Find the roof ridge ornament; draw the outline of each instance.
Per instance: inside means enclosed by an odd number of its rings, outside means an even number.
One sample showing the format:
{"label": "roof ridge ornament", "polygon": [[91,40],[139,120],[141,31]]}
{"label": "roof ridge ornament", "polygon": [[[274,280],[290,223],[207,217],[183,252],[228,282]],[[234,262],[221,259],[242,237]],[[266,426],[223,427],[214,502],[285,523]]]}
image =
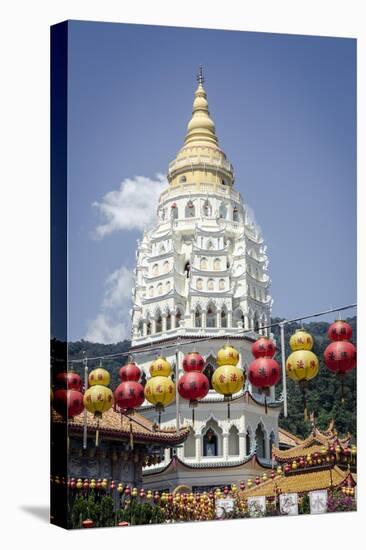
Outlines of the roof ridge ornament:
{"label": "roof ridge ornament", "polygon": [[199,85],[203,85],[205,79],[203,75],[203,67],[201,64],[199,67],[199,71],[197,75],[197,80],[199,84]]}

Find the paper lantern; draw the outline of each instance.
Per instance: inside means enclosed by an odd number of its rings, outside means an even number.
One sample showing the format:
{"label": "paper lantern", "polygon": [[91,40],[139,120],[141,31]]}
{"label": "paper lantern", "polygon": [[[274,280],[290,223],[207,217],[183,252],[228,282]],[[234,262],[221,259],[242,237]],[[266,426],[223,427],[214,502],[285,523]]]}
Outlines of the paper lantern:
{"label": "paper lantern", "polygon": [[109,410],[113,404],[113,394],[110,388],[107,387],[110,380],[110,374],[104,369],[100,367],[90,372],[89,379],[90,387],[84,392],[84,405],[87,410],[92,413],[97,420],[96,431],[96,438],[95,443],[97,447],[99,443],[99,423],[103,413]]}
{"label": "paper lantern", "polygon": [[356,347],[348,340],[352,335],[352,330],[349,324],[341,320],[337,320],[328,328],[328,335],[331,340],[333,340],[327,347],[324,353],[325,364],[329,370],[337,375],[341,382],[341,401],[344,405],[344,377],[347,372],[352,370],[356,365]]}
{"label": "paper lantern", "polygon": [[236,349],[229,345],[225,345],[219,351],[217,357],[217,362],[218,366],[213,375],[211,381],[213,387],[216,392],[224,396],[224,400],[228,402],[228,418],[230,418],[230,400],[232,399],[232,395],[238,392],[242,389],[245,380],[243,371],[236,366],[239,360],[239,354]]}
{"label": "paper lantern", "polygon": [[204,358],[199,354],[194,352],[185,355],[183,359],[183,368],[186,372],[180,378],[178,382],[178,392],[183,399],[189,400],[189,405],[192,409],[192,422],[194,425],[194,409],[198,406],[198,401],[206,396],[209,390],[209,382],[206,376],[201,372],[204,367]]}

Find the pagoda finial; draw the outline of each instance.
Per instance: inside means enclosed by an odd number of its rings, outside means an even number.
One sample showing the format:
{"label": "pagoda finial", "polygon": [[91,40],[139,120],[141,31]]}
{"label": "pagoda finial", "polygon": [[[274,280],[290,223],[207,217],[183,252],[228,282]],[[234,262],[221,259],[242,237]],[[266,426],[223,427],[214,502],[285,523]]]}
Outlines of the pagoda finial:
{"label": "pagoda finial", "polygon": [[205,80],[203,74],[203,68],[201,64],[199,67],[199,71],[197,75],[197,80],[199,84],[199,85],[203,85],[203,84]]}

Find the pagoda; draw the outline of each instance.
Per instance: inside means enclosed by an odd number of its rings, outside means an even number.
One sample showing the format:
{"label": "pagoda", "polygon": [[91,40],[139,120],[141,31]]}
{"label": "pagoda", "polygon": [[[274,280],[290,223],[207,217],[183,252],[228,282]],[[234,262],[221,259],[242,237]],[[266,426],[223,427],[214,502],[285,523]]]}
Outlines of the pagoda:
{"label": "pagoda", "polygon": [[[135,285],[133,292],[131,356],[149,377],[149,367],[159,351],[174,366],[176,380],[182,373],[183,354],[196,349],[206,360],[204,373],[210,381],[216,366],[217,351],[229,341],[240,351],[239,367],[245,369],[252,360],[251,345],[261,335],[269,335],[272,301],[269,291],[270,281],[265,243],[259,229],[250,218],[249,209],[234,185],[234,168],[219,145],[214,122],[209,111],[202,70],[200,69],[197,88],[194,94],[193,108],[182,147],[168,169],[168,187],[160,194],[155,227],[145,231],[136,251]],[[163,463],[144,468],[144,485],[153,488],[165,487],[172,488],[181,483],[196,487],[225,484],[234,477],[248,478],[258,468],[270,468],[272,444],[279,445],[278,418],[282,401],[276,398],[273,387],[268,398],[268,414],[264,413],[264,395],[248,384],[231,401],[231,419],[227,418],[227,410],[222,398],[211,389],[195,412],[195,424],[184,444],[175,451],[167,449]],[[162,417],[162,426],[178,428],[191,424],[191,409],[177,397],[175,404],[168,407]],[[145,402],[140,411],[153,421],[157,416],[152,406]]]}

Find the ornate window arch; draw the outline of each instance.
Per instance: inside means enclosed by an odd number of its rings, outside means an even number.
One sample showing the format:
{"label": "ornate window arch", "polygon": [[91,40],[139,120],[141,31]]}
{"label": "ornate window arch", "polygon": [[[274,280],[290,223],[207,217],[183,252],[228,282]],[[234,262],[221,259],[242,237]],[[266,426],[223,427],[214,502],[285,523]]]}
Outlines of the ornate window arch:
{"label": "ornate window arch", "polygon": [[153,297],[154,295],[154,288],[152,284],[149,288],[149,297]]}
{"label": "ornate window arch", "polygon": [[233,424],[229,430],[228,442],[229,452],[230,457],[231,456],[238,456],[239,454],[239,432],[238,428],[234,425]]}
{"label": "ornate window arch", "polygon": [[243,312],[241,308],[237,308],[234,312],[234,320],[235,324],[237,327],[242,326],[244,326],[244,316]]}
{"label": "ornate window arch", "polygon": [[166,329],[169,330],[172,328],[171,317],[170,309],[167,313],[166,322]]}
{"label": "ornate window arch", "polygon": [[196,286],[198,290],[202,290],[203,288],[203,282],[202,278],[198,278],[197,281]]}
{"label": "ornate window arch", "polygon": [[157,294],[160,295],[162,294],[163,290],[163,286],[161,282],[157,285]]}
{"label": "ornate window arch", "polygon": [[194,320],[194,326],[197,328],[202,328],[202,311],[200,306],[198,305],[196,308],[194,315],[195,319]]}
{"label": "ornate window arch", "polygon": [[177,307],[176,312],[176,327],[179,327],[181,323],[183,315],[180,307]]}
{"label": "ornate window arch", "polygon": [[260,422],[257,426],[255,434],[256,442],[256,453],[259,458],[266,458],[266,436],[264,428],[262,423]]}
{"label": "ornate window arch", "polygon": [[191,217],[195,217],[195,208],[194,203],[190,200],[189,200],[186,205],[185,208],[185,217],[187,218]]}
{"label": "ornate window arch", "polygon": [[163,265],[163,272],[165,273],[169,272],[170,266],[169,267],[169,262],[170,261],[166,260]]}
{"label": "ornate window arch", "polygon": [[157,333],[161,333],[162,331],[162,317],[160,309],[157,309],[155,316],[155,332]]}
{"label": "ornate window arch", "polygon": [[225,304],[224,304],[221,311],[221,328],[227,328],[228,324],[228,319],[227,308]]}
{"label": "ornate window arch", "polygon": [[203,456],[211,457],[214,456],[220,456],[222,453],[222,430],[219,426],[216,420],[210,419],[206,424],[203,433]]}
{"label": "ornate window arch", "polygon": [[214,356],[210,355],[206,360],[205,366],[203,372],[203,374],[207,377],[209,381],[210,389],[213,389],[212,384],[212,377],[214,372],[216,368],[216,360]]}
{"label": "ornate window arch", "polygon": [[214,269],[214,270],[219,271],[221,270],[221,260],[219,258],[215,258],[214,261],[214,265],[213,263]]}
{"label": "ornate window arch", "polygon": [[209,328],[216,328],[217,324],[217,312],[216,307],[213,303],[209,303],[207,308],[206,319],[206,327]]}
{"label": "ornate window arch", "polygon": [[222,219],[226,219],[227,217],[227,210],[228,212],[227,205],[225,203],[221,203],[219,210],[219,217]]}
{"label": "ornate window arch", "polygon": [[210,290],[214,290],[214,281],[211,277],[211,279],[208,279],[207,284],[207,289]]}
{"label": "ornate window arch", "polygon": [[203,257],[202,257],[200,261],[200,269],[203,270],[207,270],[208,268],[208,263],[207,258]]}
{"label": "ornate window arch", "polygon": [[224,279],[220,279],[219,282],[219,289],[221,290],[225,290],[225,281]]}
{"label": "ornate window arch", "polygon": [[155,263],[152,268],[152,272],[153,276],[155,276],[159,275],[159,267],[157,263]]}

